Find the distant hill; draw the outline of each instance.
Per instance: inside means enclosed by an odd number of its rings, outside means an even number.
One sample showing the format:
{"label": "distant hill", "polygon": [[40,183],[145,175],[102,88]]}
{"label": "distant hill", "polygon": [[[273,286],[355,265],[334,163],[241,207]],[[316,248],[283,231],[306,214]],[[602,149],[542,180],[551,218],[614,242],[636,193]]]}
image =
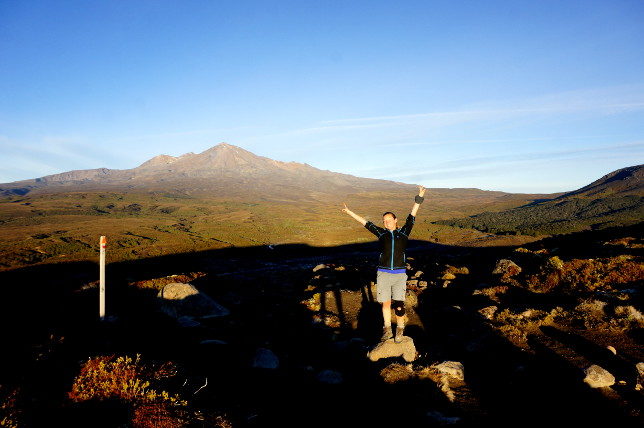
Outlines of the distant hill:
{"label": "distant hill", "polygon": [[520,234],[543,235],[566,233],[587,229],[599,229],[608,227],[635,224],[644,220],[644,165],[637,165],[614,171],[588,185],[574,191],[563,194],[550,200],[538,201],[522,206],[498,212],[486,212],[465,218],[459,218],[436,221],[435,223],[466,228],[471,228],[484,232],[500,234]]}
{"label": "distant hill", "polygon": [[644,170],[643,165],[639,165],[620,169],[612,172],[595,181],[588,185],[574,191],[566,193],[556,199],[567,199],[573,197],[580,197],[595,198],[616,195],[622,196],[631,195],[635,195],[640,196],[644,195]]}

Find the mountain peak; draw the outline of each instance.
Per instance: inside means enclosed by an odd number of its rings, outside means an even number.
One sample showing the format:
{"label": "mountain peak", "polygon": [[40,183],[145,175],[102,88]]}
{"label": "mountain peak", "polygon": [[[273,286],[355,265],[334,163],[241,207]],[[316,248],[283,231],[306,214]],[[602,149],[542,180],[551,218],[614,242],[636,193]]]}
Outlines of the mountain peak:
{"label": "mountain peak", "polygon": [[143,168],[161,166],[170,164],[176,161],[178,158],[168,155],[162,154],[155,156],[142,164],[137,168]]}

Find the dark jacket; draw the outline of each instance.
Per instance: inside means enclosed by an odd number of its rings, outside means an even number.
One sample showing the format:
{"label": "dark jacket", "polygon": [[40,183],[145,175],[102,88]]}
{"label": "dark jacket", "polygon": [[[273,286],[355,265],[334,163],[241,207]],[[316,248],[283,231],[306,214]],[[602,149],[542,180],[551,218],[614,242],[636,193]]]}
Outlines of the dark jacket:
{"label": "dark jacket", "polygon": [[391,231],[387,229],[376,226],[373,222],[369,221],[365,224],[365,228],[374,234],[379,240],[381,247],[381,251],[378,268],[391,269],[389,270],[406,268],[405,251],[407,245],[408,237],[411,231],[415,221],[415,217],[409,214],[404,225],[400,228]]}

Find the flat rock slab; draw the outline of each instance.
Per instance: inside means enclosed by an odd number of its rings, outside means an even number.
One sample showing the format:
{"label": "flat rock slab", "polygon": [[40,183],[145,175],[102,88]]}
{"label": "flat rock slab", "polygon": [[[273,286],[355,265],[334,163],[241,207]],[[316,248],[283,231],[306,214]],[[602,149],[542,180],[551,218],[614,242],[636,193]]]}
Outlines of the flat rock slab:
{"label": "flat rock slab", "polygon": [[177,319],[192,318],[209,318],[225,316],[229,314],[229,310],[217,303],[204,293],[202,293],[191,284],[179,283],[171,283],[164,286],[159,292],[157,297],[159,301],[161,310],[168,315]]}
{"label": "flat rock slab", "polygon": [[395,343],[393,338],[382,342],[375,346],[367,355],[371,361],[376,361],[383,358],[398,357],[402,356],[405,361],[410,362],[415,360],[417,354],[413,339],[407,336],[403,336],[401,343]]}

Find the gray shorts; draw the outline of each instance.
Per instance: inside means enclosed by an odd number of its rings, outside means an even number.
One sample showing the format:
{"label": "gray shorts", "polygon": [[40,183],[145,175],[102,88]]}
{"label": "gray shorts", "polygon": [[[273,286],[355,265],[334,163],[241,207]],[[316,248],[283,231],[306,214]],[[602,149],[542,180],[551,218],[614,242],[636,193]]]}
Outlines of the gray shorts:
{"label": "gray shorts", "polygon": [[376,288],[377,292],[377,301],[381,303],[391,300],[405,301],[407,275],[404,273],[392,273],[377,271],[377,284]]}

